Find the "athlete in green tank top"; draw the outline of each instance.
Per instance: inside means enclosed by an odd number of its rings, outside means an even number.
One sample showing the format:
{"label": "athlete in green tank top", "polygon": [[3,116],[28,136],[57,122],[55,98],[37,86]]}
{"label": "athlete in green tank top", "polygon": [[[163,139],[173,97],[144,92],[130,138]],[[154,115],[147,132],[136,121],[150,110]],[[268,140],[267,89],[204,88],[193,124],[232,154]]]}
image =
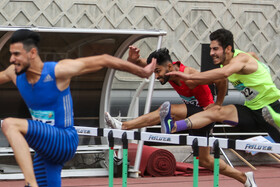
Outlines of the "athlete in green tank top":
{"label": "athlete in green tank top", "polygon": [[[255,132],[260,130],[268,132],[275,142],[280,143],[280,102],[277,100],[280,99],[280,92],[273,82],[267,66],[259,61],[257,57],[252,53],[248,53],[238,50],[234,50],[233,34],[229,30],[223,29],[218,29],[210,34],[210,56],[212,57],[214,65],[220,65],[223,67],[193,74],[184,74],[180,72],[170,72],[165,74],[168,76],[177,76],[184,80],[215,80],[224,78],[228,78],[231,83],[239,90],[243,93],[246,99],[245,105],[235,104],[225,105],[211,108],[195,114],[181,121],[172,121],[177,128],[180,125],[188,129],[200,129],[212,122],[219,122],[239,127],[240,131],[250,131]],[[243,183],[245,187],[257,187],[257,186],[251,174],[245,173],[232,169],[224,164],[222,164],[220,172],[230,177],[232,177]],[[161,124],[162,128],[165,128],[169,119],[173,119],[167,114],[171,111],[163,107],[160,109],[161,119]]]}

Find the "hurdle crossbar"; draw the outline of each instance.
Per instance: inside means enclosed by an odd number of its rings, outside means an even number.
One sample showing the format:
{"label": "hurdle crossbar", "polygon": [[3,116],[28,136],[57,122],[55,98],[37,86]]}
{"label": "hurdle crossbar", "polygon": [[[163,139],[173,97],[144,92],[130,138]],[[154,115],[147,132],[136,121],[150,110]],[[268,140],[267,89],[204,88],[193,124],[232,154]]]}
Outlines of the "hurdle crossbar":
{"label": "hurdle crossbar", "polygon": [[212,147],[215,140],[219,140],[219,144],[220,148],[226,148],[226,149],[230,148],[235,150],[252,151],[256,152],[273,153],[280,153],[280,144],[278,143],[268,143],[258,142],[250,140],[238,140],[222,138],[216,138],[210,137],[209,140],[209,146]]}
{"label": "hurdle crossbar", "polygon": [[116,138],[122,139],[122,133],[126,132],[128,140],[140,140],[150,142],[165,143],[170,144],[189,145],[191,146],[194,139],[197,138],[198,142],[198,146],[207,147],[213,147],[214,141],[217,140],[219,141],[219,147],[227,149],[229,148],[237,150],[252,151],[270,153],[280,153],[280,144],[276,143],[267,143],[257,142],[250,140],[238,140],[222,138],[207,137],[193,136],[188,135],[168,134],[157,133],[143,132],[139,132],[128,130],[124,130],[104,128],[97,128],[89,127],[75,126],[76,129],[79,135],[94,136],[101,136],[108,137],[108,133],[113,130],[113,137]]}

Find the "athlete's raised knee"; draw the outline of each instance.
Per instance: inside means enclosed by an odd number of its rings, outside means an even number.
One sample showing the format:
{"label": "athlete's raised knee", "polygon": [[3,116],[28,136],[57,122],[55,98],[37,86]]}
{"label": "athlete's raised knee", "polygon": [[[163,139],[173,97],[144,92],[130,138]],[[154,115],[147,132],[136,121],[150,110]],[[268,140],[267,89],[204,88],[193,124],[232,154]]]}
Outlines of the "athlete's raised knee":
{"label": "athlete's raised knee", "polygon": [[219,122],[223,122],[224,120],[228,120],[229,116],[231,115],[231,111],[230,111],[224,107],[223,106],[217,107],[216,107],[212,109],[208,109],[212,111],[210,116],[213,121]]}
{"label": "athlete's raised knee", "polygon": [[220,121],[221,117],[223,114],[222,107],[213,107],[207,110],[209,118],[213,121]]}
{"label": "athlete's raised knee", "polygon": [[1,127],[4,134],[10,130],[14,130],[12,131],[18,130],[24,133],[25,133],[27,129],[24,125],[25,120],[22,120],[22,123],[18,123],[20,122],[19,119],[10,117],[8,118],[4,118],[6,119],[2,120]]}
{"label": "athlete's raised knee", "polygon": [[2,122],[1,125],[2,130],[4,133],[11,128],[13,128],[13,124],[14,118],[8,117],[10,118],[6,118],[1,121]]}

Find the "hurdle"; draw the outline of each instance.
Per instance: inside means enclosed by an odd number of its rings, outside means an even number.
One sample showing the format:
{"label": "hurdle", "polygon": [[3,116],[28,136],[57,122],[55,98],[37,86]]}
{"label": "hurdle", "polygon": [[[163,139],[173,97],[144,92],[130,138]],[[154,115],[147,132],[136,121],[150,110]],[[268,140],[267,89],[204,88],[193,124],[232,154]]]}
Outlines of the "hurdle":
{"label": "hurdle", "polygon": [[113,187],[113,183],[114,171],[114,144],[113,131],[110,131],[108,134],[109,150],[109,187]]}
{"label": "hurdle", "polygon": [[[113,187],[114,168],[114,142],[113,131],[109,131],[108,136],[108,140],[110,149],[109,150],[109,187]],[[127,175],[128,161],[127,163],[128,157],[128,141],[127,136],[125,131],[122,135],[123,149],[123,157],[122,178],[123,180],[122,187],[127,187]]]}
{"label": "hurdle", "polygon": [[[183,145],[188,145],[194,148],[194,171],[193,175],[194,179],[193,186],[196,187],[198,186],[198,159],[196,159],[198,156],[198,147],[214,147],[214,187],[219,187],[219,170],[220,148],[240,150],[249,151],[255,151],[267,153],[280,153],[280,144],[274,143],[270,143],[258,142],[247,140],[238,140],[222,138],[208,137],[203,137],[186,135],[174,134],[167,134],[144,132],[140,132],[127,130],[100,128],[85,127],[79,126],[75,126],[76,130],[79,135],[92,136],[100,136],[107,137],[109,142],[109,151],[113,152],[114,148],[114,138],[121,139],[123,142],[123,170],[122,174],[123,180],[123,187],[127,187],[127,150],[128,140],[139,140],[151,142],[172,144]],[[113,162],[113,154],[109,152],[109,187],[113,186],[113,164],[110,162]]]}
{"label": "hurdle", "polygon": [[123,181],[122,182],[122,187],[126,187],[127,185],[127,180],[128,170],[127,172],[128,166],[128,141],[126,132],[124,132],[122,136],[123,150],[123,161],[122,176]]}
{"label": "hurdle", "polygon": [[199,150],[198,141],[196,137],[193,141],[192,147],[193,149],[193,167],[194,165],[193,174],[193,187],[198,187],[198,180],[199,164]]}
{"label": "hurdle", "polygon": [[220,152],[219,141],[217,140],[215,140],[213,144],[214,148],[214,187],[218,187],[219,185],[219,164]]}

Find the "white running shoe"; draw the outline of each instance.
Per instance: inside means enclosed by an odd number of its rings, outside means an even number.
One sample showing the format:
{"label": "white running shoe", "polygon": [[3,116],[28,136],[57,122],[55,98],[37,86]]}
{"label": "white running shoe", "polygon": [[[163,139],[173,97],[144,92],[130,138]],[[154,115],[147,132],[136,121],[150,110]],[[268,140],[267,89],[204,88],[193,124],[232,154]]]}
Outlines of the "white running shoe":
{"label": "white running shoe", "polygon": [[115,129],[122,129],[122,122],[112,117],[111,116],[108,112],[105,112],[105,119],[106,123],[108,126],[109,127]]}
{"label": "white running shoe", "polygon": [[257,187],[256,182],[255,184],[254,176],[253,172],[246,172],[245,174],[247,178],[247,179],[244,185],[246,187]]}

